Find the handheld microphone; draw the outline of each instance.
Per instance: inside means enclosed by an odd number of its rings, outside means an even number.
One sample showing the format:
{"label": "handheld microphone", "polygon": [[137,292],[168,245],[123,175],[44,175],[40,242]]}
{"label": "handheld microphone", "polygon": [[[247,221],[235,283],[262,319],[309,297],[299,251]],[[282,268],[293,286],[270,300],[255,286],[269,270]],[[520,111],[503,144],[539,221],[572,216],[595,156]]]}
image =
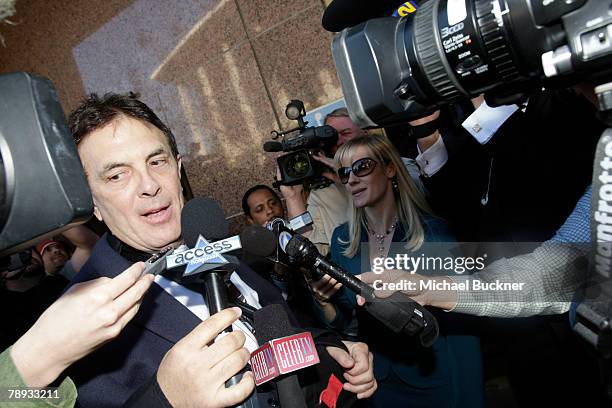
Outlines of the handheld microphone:
{"label": "handheld microphone", "polygon": [[211,198],[197,197],[185,203],[181,213],[181,229],[183,238],[186,245],[192,249],[195,245],[200,235],[201,235],[213,241],[217,241],[229,237],[229,226],[225,218],[225,214],[217,201]]}
{"label": "handheld microphone", "polygon": [[[235,256],[220,255],[243,248],[247,252],[264,257],[273,254],[276,249],[276,244],[272,233],[259,226],[250,226],[246,228],[238,235],[229,237],[229,228],[222,209],[216,201],[208,198],[194,198],[185,205],[181,214],[181,220],[184,242],[190,249],[180,252],[175,252],[166,256],[166,267],[170,269],[184,265],[189,265],[182,277],[186,277],[216,268],[220,268],[227,272],[238,265],[239,261]],[[205,240],[203,236],[217,241],[210,243]]]}
{"label": "handheld microphone", "polygon": [[[255,312],[254,317],[254,325],[257,341],[261,345],[274,339],[278,339],[296,334],[290,323],[287,315],[284,309],[281,305],[273,304],[265,307]],[[286,408],[306,408],[304,396],[295,373],[275,379],[281,407]]]}
{"label": "handheld microphone", "polygon": [[[181,214],[181,224],[185,243],[191,247],[196,246],[204,240],[200,234],[205,234],[210,238],[218,240],[229,236],[229,228],[222,209],[215,200],[204,198],[194,198],[185,205]],[[182,279],[201,279],[204,283],[204,289],[203,293],[211,315],[229,307],[228,291],[221,275],[234,272],[239,263],[237,259],[231,263],[218,252],[212,251],[209,255],[213,254],[213,258],[217,261],[211,269],[210,264],[204,263],[188,273],[184,274]],[[261,230],[266,234],[274,235],[260,226],[259,229],[247,229],[238,237],[231,238],[238,241],[237,248],[244,246],[252,251],[271,251],[277,247],[275,242],[270,243],[270,235],[263,238],[269,244],[265,245],[253,242],[261,239]],[[238,406],[241,408],[255,408],[259,406],[257,395],[254,393],[245,401]],[[226,385],[230,386],[238,384],[243,375],[244,370],[228,380]],[[224,330],[225,334],[232,331],[231,326]]]}
{"label": "handheld microphone", "polygon": [[349,289],[365,298],[365,310],[395,333],[412,336],[418,334],[423,346],[428,347],[432,345],[438,337],[439,331],[437,320],[429,311],[402,292],[396,292],[386,299],[376,298],[374,289],[340,267],[328,261],[320,254],[315,245],[306,238],[298,234],[294,234],[284,248],[291,263],[300,264],[314,268],[323,274],[327,274]]}

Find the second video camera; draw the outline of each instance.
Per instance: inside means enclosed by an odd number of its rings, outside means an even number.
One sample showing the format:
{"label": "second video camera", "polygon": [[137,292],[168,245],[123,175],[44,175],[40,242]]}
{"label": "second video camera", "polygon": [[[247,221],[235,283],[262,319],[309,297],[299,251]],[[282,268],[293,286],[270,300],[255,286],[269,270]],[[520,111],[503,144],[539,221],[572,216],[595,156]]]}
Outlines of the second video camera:
{"label": "second video camera", "polygon": [[[311,188],[318,188],[326,186],[330,183],[322,174],[326,168],[323,164],[313,159],[311,154],[321,151],[327,156],[331,156],[332,147],[336,145],[338,138],[338,132],[330,125],[305,127],[308,123],[303,119],[306,114],[303,102],[299,100],[291,100],[284,111],[288,119],[298,121],[298,127],[283,132],[277,131],[272,131],[272,141],[265,142],[263,147],[266,152],[291,152],[276,159],[280,170],[281,179],[275,182],[275,186],[280,185],[288,185],[307,184]],[[282,141],[277,141],[280,137]]]}

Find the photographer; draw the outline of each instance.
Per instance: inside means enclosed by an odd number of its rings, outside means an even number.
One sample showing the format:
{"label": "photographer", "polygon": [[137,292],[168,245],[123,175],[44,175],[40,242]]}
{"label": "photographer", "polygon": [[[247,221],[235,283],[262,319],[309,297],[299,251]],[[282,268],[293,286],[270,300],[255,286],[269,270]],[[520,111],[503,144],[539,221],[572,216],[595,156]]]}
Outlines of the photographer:
{"label": "photographer", "polygon": [[[261,276],[278,287],[298,322],[305,327],[317,327],[321,325],[314,315],[312,307],[313,301],[303,273],[295,267],[291,267],[277,262],[273,262],[264,257],[253,255],[245,251],[241,255],[240,259]],[[271,187],[264,185],[255,185],[245,192],[242,199],[242,208],[249,224],[266,226],[275,219],[284,219],[285,211],[282,201],[276,192]]]}
{"label": "photographer", "polygon": [[[416,160],[421,165],[424,181],[434,206],[449,222],[462,241],[495,242],[541,242],[550,238],[569,214],[590,181],[595,145],[604,127],[597,119],[593,106],[584,98],[571,90],[540,92],[530,95],[525,112],[514,105],[490,108],[481,96],[472,100],[472,113],[467,105],[463,105],[466,117],[461,125],[452,125],[452,119],[438,113],[410,123],[418,127],[437,121],[441,129],[429,136],[417,139],[420,153]],[[565,165],[565,158],[571,158],[572,166]],[[578,134],[582,135],[579,143],[573,139]],[[503,255],[515,255],[519,252],[511,252]]]}
{"label": "photographer", "polygon": [[[280,184],[280,191],[284,198],[287,209],[287,218],[291,219],[308,211],[313,219],[312,230],[303,233],[303,235],[316,245],[322,255],[328,254],[332,233],[336,227],[346,222],[349,205],[349,198],[344,188],[340,184],[334,169],[335,165],[332,159],[320,154],[314,154],[313,158],[327,167],[330,171],[325,171],[322,175],[332,182],[329,186],[308,192],[304,191],[303,185],[288,186]],[[342,144],[359,135],[366,135],[368,132],[359,128],[351,121],[346,108],[338,108],[325,116],[324,124],[332,126],[338,133],[338,140],[331,150],[334,154]],[[327,317],[332,317],[334,310],[329,301],[330,297],[340,289],[342,285],[328,275],[324,275],[320,280],[309,282],[314,298]],[[280,178],[280,169],[276,177]]]}

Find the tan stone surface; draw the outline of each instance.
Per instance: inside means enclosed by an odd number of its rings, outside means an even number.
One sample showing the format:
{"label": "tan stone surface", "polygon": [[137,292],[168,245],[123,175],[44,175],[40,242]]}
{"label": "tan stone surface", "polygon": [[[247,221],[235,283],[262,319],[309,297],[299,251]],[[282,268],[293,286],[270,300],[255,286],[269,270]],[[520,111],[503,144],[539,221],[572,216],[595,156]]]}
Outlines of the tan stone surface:
{"label": "tan stone surface", "polygon": [[[17,2],[16,26],[2,25],[0,29],[7,46],[0,49],[0,73],[23,70],[48,77],[54,82],[66,111],[73,109],[87,92],[136,91],[174,131],[195,195],[214,197],[222,203],[228,217],[241,213],[240,199],[247,188],[258,183],[271,184],[275,160],[262,151],[262,143],[267,141],[271,130],[294,125],[284,118],[284,108],[289,99],[303,99],[308,110],[338,99],[341,95],[331,56],[330,45],[331,35],[321,28],[320,22],[324,6],[322,0],[184,0],[180,2],[168,2],[164,0],[110,0],[100,1],[70,0],[23,0]],[[243,217],[235,216],[229,220],[234,231],[244,224]]]}

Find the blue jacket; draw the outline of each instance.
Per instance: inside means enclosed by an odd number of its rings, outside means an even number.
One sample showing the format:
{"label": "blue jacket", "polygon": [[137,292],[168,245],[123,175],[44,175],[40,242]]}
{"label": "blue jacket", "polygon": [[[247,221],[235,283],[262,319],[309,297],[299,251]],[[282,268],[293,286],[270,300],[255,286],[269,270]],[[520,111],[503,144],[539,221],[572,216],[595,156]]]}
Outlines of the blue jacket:
{"label": "blue jacket", "polygon": [[[78,391],[78,405],[85,407],[117,407],[123,405],[134,392],[144,385],[155,374],[163,356],[176,343],[202,321],[171,296],[157,284],[153,284],[145,296],[138,312],[117,338],[102,347],[71,366],[68,373],[77,385]],[[122,257],[110,247],[105,234],[97,243],[89,260],[71,283],[83,282],[103,276],[113,278],[132,264]],[[275,303],[286,305],[279,291],[249,268],[241,265],[236,271],[244,282],[257,292],[262,306]],[[287,310],[288,316],[292,314]]]}
{"label": "blue jacket", "polygon": [[[422,347],[417,339],[394,335],[360,308],[356,308],[355,293],[343,287],[335,296],[334,301],[338,313],[335,320],[329,324],[335,329],[346,332],[357,331],[358,339],[368,343],[374,355],[374,372],[379,383],[384,381],[392,372],[406,384],[416,389],[429,390],[439,398],[440,393],[447,395],[447,406],[476,408],[484,406],[484,394],[480,345],[479,341],[464,324],[466,317],[454,314],[434,312],[440,324],[440,336],[430,349]],[[349,240],[348,224],[343,224],[335,229],[332,237],[330,254],[332,261],[354,275],[370,270],[367,232],[362,228],[361,241],[363,245],[351,259],[341,254]],[[437,217],[427,216],[423,221],[426,242],[451,243],[455,241],[449,232],[446,223]],[[393,243],[405,242],[405,229],[401,226],[394,231]],[[406,253],[402,245],[394,244],[387,257],[393,257],[398,253]],[[436,250],[446,250],[449,246],[440,245]],[[404,401],[397,406],[410,405],[411,401]],[[398,404],[390,400],[387,405]],[[427,401],[426,391],[422,397]],[[355,310],[358,325],[355,325]],[[415,255],[420,255],[422,251],[417,251]]]}

